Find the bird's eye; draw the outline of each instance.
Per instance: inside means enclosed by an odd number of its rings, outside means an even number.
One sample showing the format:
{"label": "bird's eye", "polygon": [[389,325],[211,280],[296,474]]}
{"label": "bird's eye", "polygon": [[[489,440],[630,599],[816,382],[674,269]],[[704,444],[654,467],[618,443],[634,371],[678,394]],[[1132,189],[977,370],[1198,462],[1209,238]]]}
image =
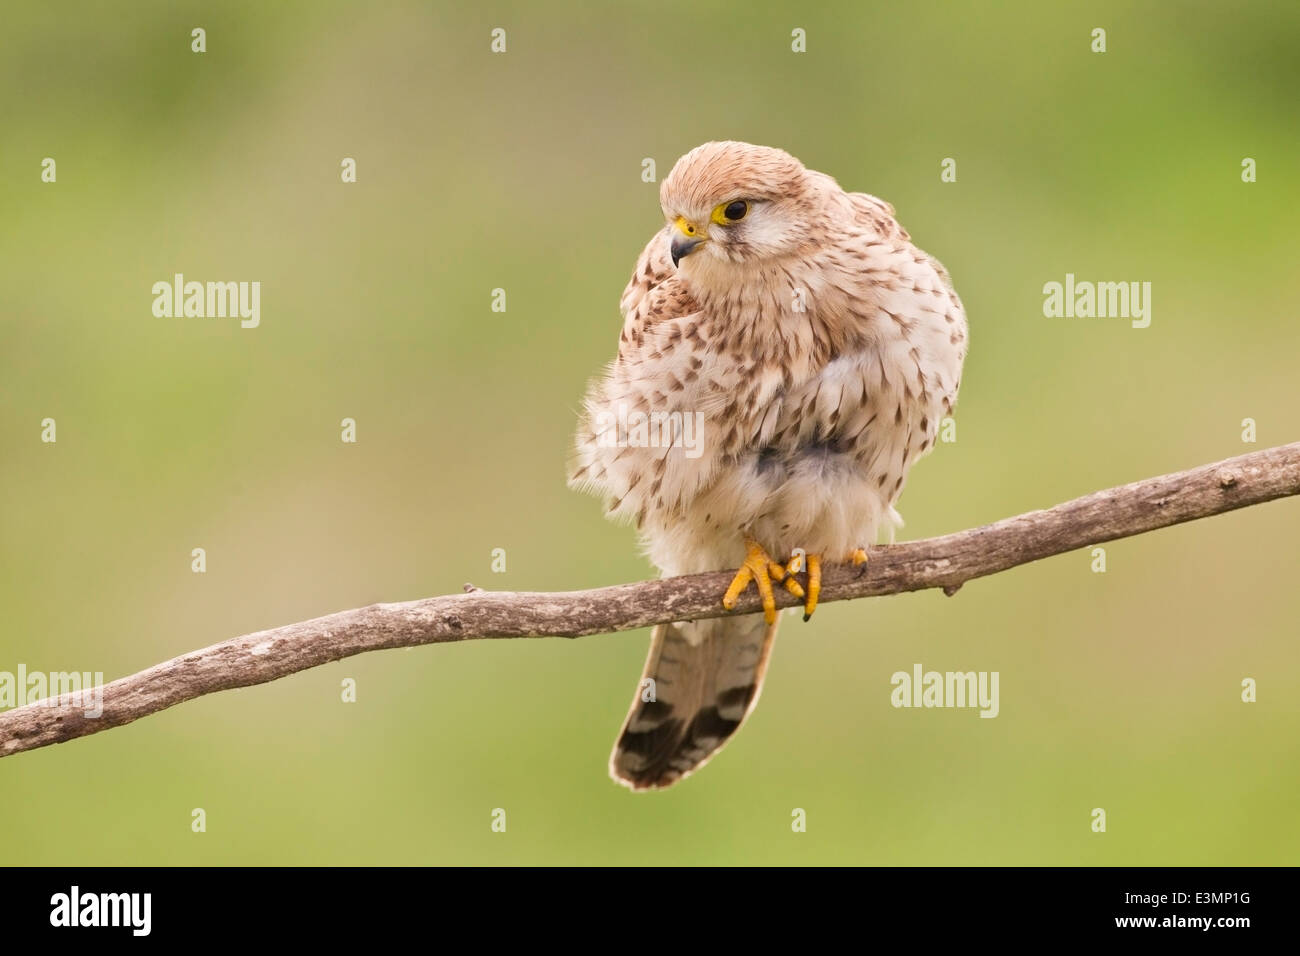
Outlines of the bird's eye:
{"label": "bird's eye", "polygon": [[713,222],[723,226],[731,224],[745,217],[749,209],[749,204],[743,200],[737,200],[726,204],[719,204],[713,211],[711,218]]}
{"label": "bird's eye", "polygon": [[744,218],[748,210],[748,204],[744,201],[737,200],[731,203],[725,207],[724,212],[725,217],[731,221],[737,221]]}

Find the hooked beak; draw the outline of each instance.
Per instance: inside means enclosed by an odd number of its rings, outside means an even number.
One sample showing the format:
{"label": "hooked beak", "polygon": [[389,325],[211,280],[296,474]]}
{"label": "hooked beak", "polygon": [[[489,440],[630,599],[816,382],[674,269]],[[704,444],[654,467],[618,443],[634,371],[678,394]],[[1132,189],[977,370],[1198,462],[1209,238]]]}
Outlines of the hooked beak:
{"label": "hooked beak", "polygon": [[688,255],[697,247],[707,239],[707,235],[700,228],[689,222],[682,216],[678,216],[674,224],[679,232],[673,236],[670,246],[670,254],[675,268],[680,260]]}
{"label": "hooked beak", "polygon": [[689,239],[685,237],[678,236],[673,238],[670,247],[670,254],[675,268],[681,259],[690,254],[695,248],[701,244],[704,240],[700,239]]}

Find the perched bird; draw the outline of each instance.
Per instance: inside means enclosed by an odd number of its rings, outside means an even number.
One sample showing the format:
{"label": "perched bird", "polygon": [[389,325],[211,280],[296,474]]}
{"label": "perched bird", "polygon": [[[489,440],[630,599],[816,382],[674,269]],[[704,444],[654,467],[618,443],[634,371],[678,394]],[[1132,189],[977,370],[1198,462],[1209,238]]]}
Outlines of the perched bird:
{"label": "perched bird", "polygon": [[888,203],[864,193],[851,193],[782,150],[737,142],[709,142],[682,156],[662,184],[660,200],[666,224],[647,244],[622,297],[623,326],[616,358],[588,390],[569,485],[603,495],[609,516],[634,522],[649,557],[664,575],[740,568],[721,602],[728,610],[751,581],[761,594],[764,612],[656,626],[643,676],[611,758],[611,775],[634,789],[665,788],[705,764],[737,730],[758,701],[776,630],[773,582],[805,599],[805,620],[816,610],[823,561],[862,563],[879,532],[902,523],[894,508],[910,466],[933,447],[941,420],[953,411],[968,341],[965,313],[944,266],[912,244]]}

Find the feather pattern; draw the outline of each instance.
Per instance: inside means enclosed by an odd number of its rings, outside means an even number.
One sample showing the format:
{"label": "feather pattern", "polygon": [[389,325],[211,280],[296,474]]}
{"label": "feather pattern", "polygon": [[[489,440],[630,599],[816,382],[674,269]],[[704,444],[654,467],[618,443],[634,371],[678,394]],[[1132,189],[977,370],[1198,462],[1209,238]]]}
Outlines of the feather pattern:
{"label": "feather pattern", "polygon": [[[615,359],[589,389],[577,435],[570,484],[603,497],[609,516],[635,524],[650,560],[666,575],[735,568],[744,560],[747,536],[779,560],[798,548],[836,562],[902,524],[895,507],[911,464],[934,448],[940,425],[955,405],[968,341],[965,313],[944,267],[914,246],[888,203],[864,193],[845,193],[831,177],[809,170],[782,150],[727,142],[705,144],[680,159],[661,187],[666,224],[645,247],[620,301],[624,322]],[[656,627],[645,674],[664,694],[654,701],[635,700],[611,762],[614,777],[636,788],[668,785],[702,764],[732,735],[757,699],[775,631],[757,615]],[[747,203],[743,220],[719,225],[715,209],[739,199]],[[682,221],[698,229],[688,255],[673,262]],[[740,707],[740,688],[753,687]]]}

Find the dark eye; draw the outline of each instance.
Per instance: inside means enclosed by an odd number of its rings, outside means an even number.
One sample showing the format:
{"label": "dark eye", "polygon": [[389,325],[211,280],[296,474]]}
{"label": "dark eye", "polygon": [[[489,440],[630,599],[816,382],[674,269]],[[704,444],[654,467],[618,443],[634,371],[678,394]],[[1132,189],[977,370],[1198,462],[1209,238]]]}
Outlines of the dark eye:
{"label": "dark eye", "polygon": [[748,206],[747,202],[738,200],[733,202],[725,207],[724,214],[728,220],[735,221],[743,219],[748,210]]}

